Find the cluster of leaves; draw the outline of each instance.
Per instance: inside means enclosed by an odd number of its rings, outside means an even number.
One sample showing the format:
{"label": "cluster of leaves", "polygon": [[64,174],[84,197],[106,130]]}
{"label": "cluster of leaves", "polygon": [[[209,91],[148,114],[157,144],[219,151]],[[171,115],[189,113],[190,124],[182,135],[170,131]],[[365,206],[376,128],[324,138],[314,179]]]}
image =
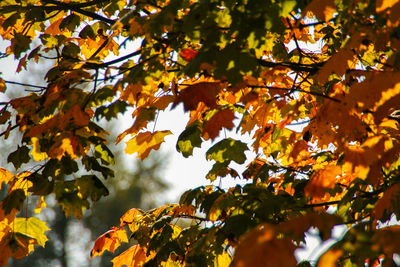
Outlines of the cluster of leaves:
{"label": "cluster of leaves", "polygon": [[[47,86],[3,104],[0,114],[0,122],[5,125],[4,139],[16,128],[23,134],[21,144],[7,158],[19,170],[29,161],[38,161],[33,171],[13,175],[4,169],[2,180],[10,185],[9,194],[1,203],[1,244],[12,252],[1,258],[5,263],[9,255],[20,257],[29,252],[31,247],[22,253],[15,249],[7,236],[17,236],[15,215],[29,194],[44,196],[53,193],[67,215],[81,217],[84,209],[108,192],[100,180],[114,175],[108,165],[113,163],[113,157],[106,145],[104,135],[108,133],[96,124],[97,119],[113,119],[131,107],[134,123],[117,138],[118,143],[129,135],[125,151],[142,159],[161,146],[171,129],[157,130],[148,123],[157,121],[158,113],[181,104],[190,117],[187,127],[180,135],[176,147],[187,158],[206,140],[216,141],[205,156],[215,164],[206,176],[212,181],[225,176],[246,178],[247,184],[227,189],[206,186],[190,190],[182,196],[179,204],[165,206],[148,212],[132,209],[121,218],[121,223],[97,239],[91,255],[95,256],[106,250],[114,252],[121,242],[136,240],[134,245],[113,260],[115,266],[227,266],[292,266],[296,264],[294,249],[301,247],[305,232],[311,227],[318,227],[322,240],[328,239],[335,225],[346,225],[349,229],[344,237],[319,257],[318,266],[333,266],[337,263],[360,265],[382,262],[394,264],[393,255],[399,252],[399,226],[378,227],[399,213],[400,176],[399,169],[400,133],[398,115],[400,96],[399,54],[400,1],[319,0],[179,1],[92,0],[86,1],[29,0],[25,1],[7,0],[0,3],[0,36],[11,43],[6,52],[19,60],[18,72],[27,67],[27,61],[55,60],[55,64],[46,74]],[[251,136],[248,144],[220,134],[224,129]],[[138,45],[133,52],[120,56],[120,48],[133,42]],[[69,177],[84,168],[88,172],[75,180]],[[242,175],[235,168],[236,164],[244,164],[249,163]],[[245,156],[248,149],[257,155],[253,160]],[[184,218],[194,220],[189,226],[179,222]],[[32,234],[32,240],[42,240],[41,235]],[[33,40],[38,40],[39,45],[32,49]],[[8,81],[1,80],[3,92]],[[117,58],[106,61],[111,53]],[[292,128],[303,123],[302,130]],[[128,240],[128,227],[132,234]]]}

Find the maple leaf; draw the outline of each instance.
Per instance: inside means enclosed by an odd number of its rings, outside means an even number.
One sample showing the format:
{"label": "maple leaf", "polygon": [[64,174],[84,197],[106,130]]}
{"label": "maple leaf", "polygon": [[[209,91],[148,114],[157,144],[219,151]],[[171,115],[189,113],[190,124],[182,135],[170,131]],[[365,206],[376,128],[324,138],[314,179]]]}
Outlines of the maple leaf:
{"label": "maple leaf", "polygon": [[398,203],[398,197],[399,193],[400,193],[398,184],[394,184],[396,185],[391,186],[376,203],[373,212],[377,219],[382,220],[382,218],[385,213],[388,214],[392,213],[398,206],[400,203]]}
{"label": "maple leaf", "polygon": [[196,56],[198,53],[199,52],[191,48],[186,48],[188,49],[182,49],[179,53],[179,54],[184,60],[189,62],[193,60]]}
{"label": "maple leaf", "polygon": [[91,251],[90,255],[92,258],[96,256],[100,256],[105,250],[110,250],[108,251],[113,252],[120,246],[121,242],[128,242],[128,237],[127,239],[126,231],[122,228],[113,227],[112,229],[104,233],[104,234],[97,238]]}
{"label": "maple leaf", "polygon": [[196,110],[200,102],[204,103],[207,107],[214,108],[218,105],[216,104],[217,98],[217,93],[221,88],[221,84],[218,82],[200,82],[187,86],[185,89],[181,90],[173,105],[173,109],[179,103],[183,103],[185,111]]}
{"label": "maple leaf", "polygon": [[314,200],[316,198],[322,198],[327,193],[326,190],[334,187],[337,181],[338,176],[342,174],[341,166],[325,166],[324,168],[318,171],[312,176],[304,189],[305,193],[307,197],[312,196]]}
{"label": "maple leaf", "polygon": [[202,140],[201,139],[200,134],[201,136],[201,131],[198,124],[194,123],[192,124],[187,126],[183,132],[179,135],[178,140],[176,145],[176,149],[179,153],[180,151],[184,157],[188,157],[192,155],[195,147],[201,147]]}
{"label": "maple leaf", "polygon": [[145,248],[144,248],[139,245],[135,245],[133,246],[132,246],[128,249],[112,260],[113,264],[113,267],[120,267],[124,266],[131,267],[140,267],[144,265],[147,261],[154,257],[155,253],[152,251],[148,254]]}
{"label": "maple leaf", "polygon": [[244,151],[249,150],[246,144],[240,141],[235,140],[231,138],[227,138],[217,143],[209,149],[206,153],[206,158],[209,160],[214,160],[219,163],[228,163],[232,160],[240,164],[242,164],[245,162],[246,158]]}
{"label": "maple leaf", "polygon": [[9,257],[13,257],[16,259],[20,259],[25,257],[33,250],[36,243],[35,239],[23,234],[19,233],[12,233],[11,230],[8,234],[3,237],[0,241],[0,266],[6,266],[8,262]]}
{"label": "maple leaf", "polygon": [[12,179],[14,175],[10,172],[7,170],[3,168],[0,168],[0,190],[2,186],[3,181],[6,184],[8,184],[11,179]]}
{"label": "maple leaf", "polygon": [[43,247],[44,247],[46,242],[48,239],[46,235],[45,236],[45,232],[50,230],[51,229],[47,227],[45,222],[40,220],[40,219],[35,217],[31,217],[27,219],[23,218],[16,218],[13,223],[13,228],[15,232],[18,232],[33,238],[36,240],[37,244]]}
{"label": "maple leaf", "polygon": [[296,247],[289,239],[277,239],[276,232],[274,226],[267,224],[262,224],[253,229],[242,237],[236,249],[235,255],[233,260],[232,267],[261,266],[296,266],[297,262],[293,254]]}
{"label": "maple leaf", "polygon": [[151,150],[157,150],[164,141],[164,137],[168,135],[173,134],[168,130],[166,131],[157,131],[153,133],[149,132],[143,132],[138,134],[130,140],[126,142],[127,145],[124,151],[129,154],[137,153],[137,157],[143,160],[147,157]]}
{"label": "maple leaf", "polygon": [[235,118],[234,112],[232,110],[228,109],[218,110],[205,124],[202,133],[205,140],[209,139],[210,137],[213,141],[219,134],[220,130],[224,127],[230,130],[234,127],[233,121]]}
{"label": "maple leaf", "polygon": [[329,1],[323,0],[312,0],[307,6],[303,12],[304,15],[307,11],[311,11],[318,19],[325,21],[327,21],[333,18],[336,11],[336,7],[335,2],[334,0],[327,0]]}

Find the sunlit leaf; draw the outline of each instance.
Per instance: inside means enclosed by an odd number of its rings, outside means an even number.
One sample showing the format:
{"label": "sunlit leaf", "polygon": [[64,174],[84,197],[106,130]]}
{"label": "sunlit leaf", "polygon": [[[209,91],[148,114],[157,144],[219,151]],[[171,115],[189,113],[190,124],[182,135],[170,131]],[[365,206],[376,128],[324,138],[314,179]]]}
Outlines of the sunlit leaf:
{"label": "sunlit leaf", "polygon": [[131,139],[126,143],[127,145],[124,151],[129,154],[137,153],[137,157],[143,160],[143,159],[147,157],[151,150],[157,150],[164,141],[164,137],[168,135],[173,134],[168,130],[166,131],[157,131],[153,133],[147,132],[140,133]]}
{"label": "sunlit leaf", "polygon": [[126,232],[124,229],[120,228],[113,227],[113,228],[102,235],[96,240],[92,249],[91,252],[90,256],[93,257],[101,255],[105,250],[110,250],[108,251],[113,252],[120,246],[121,242],[128,242],[128,238],[127,237]]}
{"label": "sunlit leaf", "polygon": [[51,229],[46,226],[46,222],[42,221],[38,218],[34,217],[31,217],[27,219],[23,218],[16,218],[14,221],[14,225],[13,225],[15,233],[16,232],[18,232],[31,237],[35,239],[37,243],[43,247],[44,247],[46,242],[48,239],[46,235],[45,236],[45,232],[50,230]]}

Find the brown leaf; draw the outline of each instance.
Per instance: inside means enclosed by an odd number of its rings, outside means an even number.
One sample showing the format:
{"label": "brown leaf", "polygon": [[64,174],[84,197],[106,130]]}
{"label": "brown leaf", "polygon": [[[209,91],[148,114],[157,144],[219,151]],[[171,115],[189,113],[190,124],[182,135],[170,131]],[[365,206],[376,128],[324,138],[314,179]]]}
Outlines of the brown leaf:
{"label": "brown leaf", "polygon": [[188,86],[180,92],[174,103],[173,108],[182,102],[184,105],[184,110],[187,111],[192,110],[196,110],[200,102],[203,102],[207,106],[211,108],[216,108],[217,94],[221,88],[221,84],[218,82],[200,82]]}
{"label": "brown leaf", "polygon": [[232,110],[228,109],[218,111],[206,122],[202,132],[204,139],[207,140],[210,138],[213,140],[219,135],[220,130],[224,127],[230,130],[234,127],[233,121],[235,118],[234,112]]}

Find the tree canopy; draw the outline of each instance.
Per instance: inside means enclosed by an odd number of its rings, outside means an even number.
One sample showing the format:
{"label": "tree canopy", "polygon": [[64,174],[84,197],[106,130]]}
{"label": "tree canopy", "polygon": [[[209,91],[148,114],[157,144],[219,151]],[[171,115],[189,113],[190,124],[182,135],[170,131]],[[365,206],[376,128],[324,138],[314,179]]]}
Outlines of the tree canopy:
{"label": "tree canopy", "polygon": [[[113,120],[126,111],[131,113],[133,123],[116,138],[115,142],[126,142],[125,152],[144,160],[152,150],[158,150],[172,129],[157,129],[158,113],[182,106],[190,120],[178,138],[176,151],[189,158],[204,141],[212,140],[212,146],[204,156],[214,164],[207,174],[209,180],[238,178],[245,182],[227,189],[208,184],[185,192],[179,202],[146,211],[133,207],[122,216],[119,225],[113,226],[95,241],[91,256],[98,256],[106,250],[113,252],[122,242],[129,242],[131,247],[113,259],[114,266],[296,266],[294,251],[302,246],[307,230],[317,228],[322,241],[329,239],[335,226],[347,226],[346,234],[318,257],[316,266],[375,266],[381,264],[394,267],[400,251],[400,227],[388,221],[398,218],[400,208],[399,131],[400,83],[400,1],[320,0],[248,0],[238,1],[201,0],[140,1],[130,0],[2,0],[0,4],[0,34],[9,45],[1,57],[12,56],[19,61],[17,73],[27,67],[29,63],[54,62],[45,77],[46,85],[18,84],[26,89],[26,95],[1,103],[0,122],[3,126],[0,136],[7,139],[11,131],[20,131],[22,136],[15,151],[2,153],[16,170],[0,168],[0,181],[8,185],[8,195],[0,202],[0,265],[6,264],[10,256],[21,258],[33,251],[35,245],[45,245],[48,228],[39,218],[17,215],[32,194],[40,196],[38,211],[45,205],[44,196],[53,194],[67,216],[81,217],[90,204],[109,194],[102,179],[113,179],[113,156],[106,143],[107,131],[97,124],[100,119]],[[19,83],[1,78],[0,89],[3,93],[9,84]],[[234,132],[247,138],[237,138]],[[245,172],[237,171],[241,164]],[[35,162],[34,167],[24,167]]]}

